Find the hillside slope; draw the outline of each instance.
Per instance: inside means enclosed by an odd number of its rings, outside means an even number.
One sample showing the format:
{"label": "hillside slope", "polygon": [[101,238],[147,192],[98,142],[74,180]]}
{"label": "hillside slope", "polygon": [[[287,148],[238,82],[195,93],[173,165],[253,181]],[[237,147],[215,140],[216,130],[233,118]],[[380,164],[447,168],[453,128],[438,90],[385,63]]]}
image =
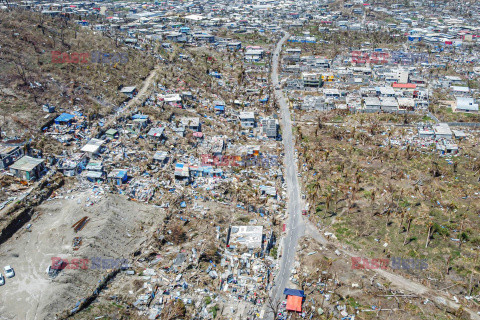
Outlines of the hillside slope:
{"label": "hillside slope", "polygon": [[[45,114],[42,110],[42,104],[49,103],[57,107],[57,111],[67,110],[74,106],[78,106],[81,112],[92,115],[96,113],[104,114],[110,111],[108,106],[117,104],[126,98],[118,93],[119,86],[138,86],[154,67],[156,59],[142,51],[126,47],[98,32],[92,31],[60,18],[50,18],[37,13],[25,11],[11,11],[9,12],[0,12],[0,94],[0,128],[10,136],[19,136],[40,129]],[[52,51],[63,53],[85,53],[90,56],[85,63],[55,63],[52,59]],[[118,56],[122,55],[122,60],[110,63],[92,63],[92,56],[96,51]],[[96,97],[100,97],[101,105]]]}

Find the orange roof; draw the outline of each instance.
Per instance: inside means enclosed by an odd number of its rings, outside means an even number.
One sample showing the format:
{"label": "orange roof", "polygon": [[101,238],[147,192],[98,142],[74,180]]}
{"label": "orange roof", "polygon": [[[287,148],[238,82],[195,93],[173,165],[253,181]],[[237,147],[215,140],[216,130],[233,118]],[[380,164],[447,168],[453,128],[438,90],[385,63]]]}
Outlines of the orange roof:
{"label": "orange roof", "polygon": [[302,302],[303,298],[298,296],[287,295],[287,301],[286,308],[288,311],[292,311],[301,312],[302,310]]}
{"label": "orange roof", "polygon": [[404,84],[394,83],[392,85],[393,88],[399,88],[410,89],[414,89],[416,88],[416,84],[408,83]]}

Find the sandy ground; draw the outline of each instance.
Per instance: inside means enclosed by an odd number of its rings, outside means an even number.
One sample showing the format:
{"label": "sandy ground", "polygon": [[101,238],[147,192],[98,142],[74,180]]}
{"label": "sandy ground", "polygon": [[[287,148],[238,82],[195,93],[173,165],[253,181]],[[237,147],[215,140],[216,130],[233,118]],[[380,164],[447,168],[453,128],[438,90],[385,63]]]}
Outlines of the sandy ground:
{"label": "sandy ground", "polygon": [[[73,308],[78,301],[91,293],[107,271],[103,270],[63,270],[56,279],[51,280],[45,272],[53,257],[61,257],[70,260],[74,258],[127,258],[145,240],[153,221],[159,222],[163,217],[161,209],[130,201],[121,196],[106,194],[100,196],[93,194],[92,189],[66,194],[60,199],[47,201],[36,209],[37,214],[32,221],[31,232],[23,230],[0,247],[0,266],[3,273],[3,266],[10,265],[15,269],[16,277],[6,280],[6,284],[0,288],[0,319],[54,319],[56,313]],[[84,216],[91,217],[90,222],[78,233],[74,232],[72,225]],[[83,236],[83,244],[77,252],[72,249],[72,241],[75,236]],[[93,201],[93,205],[85,206]]]}

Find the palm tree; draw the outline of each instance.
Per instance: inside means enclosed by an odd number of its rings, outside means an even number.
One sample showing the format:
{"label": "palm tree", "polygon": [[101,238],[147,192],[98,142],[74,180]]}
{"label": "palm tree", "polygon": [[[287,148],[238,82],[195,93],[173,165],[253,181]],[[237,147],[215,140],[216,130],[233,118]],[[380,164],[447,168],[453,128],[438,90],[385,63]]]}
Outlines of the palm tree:
{"label": "palm tree", "polygon": [[453,201],[451,202],[450,202],[446,205],[447,211],[449,218],[449,224],[451,223],[452,213],[456,212],[457,207],[455,203]]}

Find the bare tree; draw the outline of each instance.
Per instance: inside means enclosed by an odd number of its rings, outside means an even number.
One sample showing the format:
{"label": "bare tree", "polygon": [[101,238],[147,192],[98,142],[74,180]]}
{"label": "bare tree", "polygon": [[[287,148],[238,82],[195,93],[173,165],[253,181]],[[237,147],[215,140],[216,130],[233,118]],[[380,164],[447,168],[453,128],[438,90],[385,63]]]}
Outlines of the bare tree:
{"label": "bare tree", "polygon": [[281,300],[277,300],[271,297],[268,297],[267,302],[267,308],[273,315],[273,320],[277,320],[278,319],[278,315],[281,305]]}
{"label": "bare tree", "polygon": [[427,248],[431,238],[433,234],[433,224],[432,222],[428,222],[427,225],[427,237],[426,241],[425,248]]}
{"label": "bare tree", "polygon": [[407,242],[407,240],[408,238],[411,225],[412,220],[413,222],[414,216],[409,213],[408,215],[407,213],[407,227],[403,244],[404,246]]}

